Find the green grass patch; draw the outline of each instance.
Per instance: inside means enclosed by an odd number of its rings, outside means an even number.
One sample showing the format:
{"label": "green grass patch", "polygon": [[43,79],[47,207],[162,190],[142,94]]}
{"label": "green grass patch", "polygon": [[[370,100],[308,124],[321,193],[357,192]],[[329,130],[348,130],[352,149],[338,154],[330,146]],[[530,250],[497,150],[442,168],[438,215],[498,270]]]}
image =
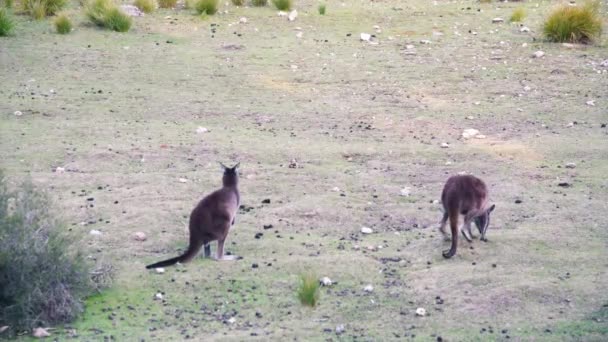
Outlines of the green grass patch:
{"label": "green grass patch", "polygon": [[11,34],[14,28],[14,22],[11,15],[8,10],[4,8],[0,8],[0,36],[7,36]]}
{"label": "green grass patch", "polygon": [[268,2],[267,0],[252,0],[251,3],[253,6],[260,7],[266,6]]}
{"label": "green grass patch", "polygon": [[326,5],[324,4],[320,4],[318,7],[318,13],[321,15],[325,15],[326,13]]}
{"label": "green grass patch", "polygon": [[43,19],[45,17],[54,15],[64,8],[68,4],[68,0],[24,0],[21,4],[22,10],[37,20]]}
{"label": "green grass patch", "polygon": [[195,5],[195,9],[198,14],[214,15],[218,10],[219,0],[198,0]]}
{"label": "green grass patch", "polygon": [[85,13],[91,22],[98,26],[103,27],[118,32],[127,32],[130,28],[132,23],[132,19],[118,8],[111,0],[94,0],[85,6]]}
{"label": "green grass patch", "polygon": [[173,8],[176,6],[177,2],[177,0],[158,0],[158,4],[160,8]]}
{"label": "green grass patch", "polygon": [[526,12],[524,8],[522,7],[517,7],[513,12],[510,18],[510,21],[513,22],[521,22],[526,16]]}
{"label": "green grass patch", "polygon": [[13,7],[13,0],[4,0],[0,1],[0,7],[3,7],[8,9],[12,9]]}
{"label": "green grass patch", "polygon": [[236,6],[243,6],[245,2],[244,0],[231,0],[232,4]]}
{"label": "green grass patch", "polygon": [[155,11],[158,5],[156,1],[157,0],[135,0],[134,5],[139,8],[142,12],[147,13],[151,13]]}
{"label": "green grass patch", "polygon": [[72,23],[68,16],[64,14],[62,14],[57,17],[54,21],[54,25],[57,33],[62,34],[67,34],[71,32],[72,28]]}
{"label": "green grass patch", "polygon": [[285,11],[290,11],[293,6],[293,1],[291,0],[272,0],[272,1],[274,5],[278,10]]}
{"label": "green grass patch", "polygon": [[307,306],[314,307],[318,304],[320,297],[319,282],[318,277],[312,273],[308,273],[300,275],[300,283],[297,291],[297,295],[299,300],[303,305]]}
{"label": "green grass patch", "polygon": [[602,32],[602,19],[600,13],[600,1],[596,0],[591,0],[582,5],[570,6],[566,4],[560,5],[554,9],[544,23],[543,28],[544,36],[550,41],[555,42],[590,43],[599,38]]}

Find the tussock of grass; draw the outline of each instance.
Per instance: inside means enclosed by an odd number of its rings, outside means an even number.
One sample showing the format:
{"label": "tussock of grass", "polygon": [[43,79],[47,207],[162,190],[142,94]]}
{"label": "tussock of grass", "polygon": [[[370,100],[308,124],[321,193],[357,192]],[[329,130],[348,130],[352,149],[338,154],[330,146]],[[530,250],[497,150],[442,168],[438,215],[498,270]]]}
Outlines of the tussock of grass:
{"label": "tussock of grass", "polygon": [[14,28],[14,23],[12,18],[8,10],[0,7],[0,36],[7,36],[11,34]]}
{"label": "tussock of grass", "polygon": [[232,4],[236,6],[243,6],[245,2],[244,0],[231,0]]}
{"label": "tussock of grass", "polygon": [[292,0],[272,0],[273,3],[276,8],[281,11],[288,11],[292,9],[293,4]]}
{"label": "tussock of grass", "polygon": [[151,13],[155,11],[157,7],[158,4],[157,4],[156,0],[135,0],[134,5],[142,11],[142,12],[147,13]]}
{"label": "tussock of grass", "polygon": [[600,0],[591,0],[580,6],[571,6],[564,4],[559,6],[553,10],[543,25],[543,31],[544,35],[549,41],[558,42],[589,43],[599,38],[602,32],[602,20],[600,12]]}
{"label": "tussock of grass", "polygon": [[302,304],[311,307],[315,307],[318,303],[320,296],[319,288],[320,286],[318,278],[313,274],[309,273],[307,274],[302,274],[300,277],[300,283],[297,292],[298,298]]}
{"label": "tussock of grass", "polygon": [[325,15],[326,11],[326,5],[324,4],[322,4],[318,6],[318,13],[321,15]]}
{"label": "tussock of grass", "polygon": [[21,2],[23,11],[29,14],[35,19],[39,20],[47,16],[51,16],[57,13],[67,5],[68,0],[24,0]]}
{"label": "tussock of grass", "polygon": [[119,32],[126,32],[130,29],[132,22],[131,18],[123,12],[110,0],[92,0],[85,8],[85,12],[90,21],[94,23],[95,25]]}
{"label": "tussock of grass", "polygon": [[513,22],[521,22],[526,16],[526,12],[524,8],[522,7],[517,7],[513,12],[510,18],[510,21]]}
{"label": "tussock of grass", "polygon": [[252,0],[251,2],[253,6],[259,7],[266,6],[268,2],[267,0]]}
{"label": "tussock of grass", "polygon": [[173,8],[176,6],[177,2],[177,0],[158,0],[158,4],[160,8]]}
{"label": "tussock of grass", "polygon": [[218,8],[219,0],[198,0],[195,5],[195,9],[198,14],[214,15],[217,12]]}
{"label": "tussock of grass", "polygon": [[59,15],[54,21],[54,23],[57,33],[62,34],[67,34],[71,32],[72,28],[72,24],[68,16],[66,15]]}

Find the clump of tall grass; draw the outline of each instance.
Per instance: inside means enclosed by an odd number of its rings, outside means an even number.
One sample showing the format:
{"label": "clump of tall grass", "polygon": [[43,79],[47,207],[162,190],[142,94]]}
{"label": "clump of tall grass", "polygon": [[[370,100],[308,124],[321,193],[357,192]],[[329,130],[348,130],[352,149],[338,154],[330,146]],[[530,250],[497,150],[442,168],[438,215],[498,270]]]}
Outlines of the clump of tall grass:
{"label": "clump of tall grass", "polygon": [[72,24],[68,16],[64,14],[62,14],[57,17],[54,21],[54,23],[57,33],[62,34],[67,34],[71,32],[72,28]]}
{"label": "clump of tall grass", "polygon": [[119,32],[125,32],[130,29],[132,22],[131,17],[126,14],[122,11],[110,0],[93,0],[85,6],[85,13],[91,22],[98,26]]}
{"label": "clump of tall grass", "polygon": [[268,2],[268,0],[252,0],[251,2],[253,6],[259,7],[266,6]]}
{"label": "clump of tall grass", "polygon": [[590,43],[600,37],[602,30],[602,20],[600,10],[601,5],[599,0],[590,0],[582,5],[572,6],[564,4],[559,6],[554,9],[544,23],[543,28],[544,36],[550,41],[557,42]]}
{"label": "clump of tall grass", "polygon": [[276,8],[281,11],[288,11],[292,9],[293,4],[292,0],[272,0],[273,3]]}
{"label": "clump of tall grass", "polygon": [[318,13],[321,15],[325,15],[326,11],[326,5],[324,4],[320,4],[318,7]]}
{"label": "clump of tall grass", "polygon": [[198,14],[205,15],[214,15],[218,10],[218,8],[219,0],[198,0],[195,5],[195,9]]}
{"label": "clump of tall grass", "polygon": [[243,6],[245,2],[244,0],[231,0],[232,4],[236,6]]}
{"label": "clump of tall grass", "polygon": [[134,5],[138,8],[143,12],[146,13],[151,13],[155,11],[158,5],[156,1],[157,0],[135,0]]}
{"label": "clump of tall grass", "polygon": [[84,252],[78,243],[66,234],[67,229],[52,215],[50,198],[44,193],[38,190],[29,182],[25,182],[13,191],[8,189],[5,179],[0,171],[0,321],[3,326],[9,326],[3,335],[15,336],[18,332],[42,326],[54,325],[73,321],[83,310],[83,300],[98,288],[98,276],[92,266],[86,261]]}
{"label": "clump of tall grass", "polygon": [[21,4],[23,11],[29,14],[35,19],[39,20],[44,18],[44,17],[53,15],[57,13],[62,9],[68,4],[68,0],[22,0]]}
{"label": "clump of tall grass", "polygon": [[177,0],[158,0],[158,4],[160,8],[173,8],[176,6],[177,2]]}
{"label": "clump of tall grass", "polygon": [[300,283],[297,292],[298,299],[300,300],[301,304],[312,307],[314,307],[318,304],[320,296],[319,286],[320,288],[318,277],[311,273],[300,274]]}
{"label": "clump of tall grass", "polygon": [[1,8],[0,6],[0,37],[7,36],[11,34],[14,28],[14,22],[10,13],[9,12],[6,8]]}
{"label": "clump of tall grass", "polygon": [[513,22],[521,22],[526,16],[526,12],[524,8],[522,7],[517,7],[513,12],[510,18],[510,21]]}

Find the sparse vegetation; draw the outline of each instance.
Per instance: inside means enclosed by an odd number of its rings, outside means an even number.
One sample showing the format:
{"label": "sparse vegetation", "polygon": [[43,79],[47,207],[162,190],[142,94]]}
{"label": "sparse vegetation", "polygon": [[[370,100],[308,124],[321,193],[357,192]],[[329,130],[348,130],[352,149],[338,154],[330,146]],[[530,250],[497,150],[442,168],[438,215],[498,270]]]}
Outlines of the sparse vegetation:
{"label": "sparse vegetation", "polygon": [[20,186],[18,191],[11,192],[7,188],[5,180],[0,172],[0,325],[9,327],[8,334],[13,335],[22,330],[29,330],[35,327],[71,322],[83,309],[82,300],[96,289],[91,277],[92,267],[86,263],[83,253],[76,243],[65,234],[67,230],[51,215],[49,199],[45,194],[35,189],[31,183],[27,182]]}
{"label": "sparse vegetation", "polygon": [[268,2],[266,1],[268,0],[252,0],[252,5],[258,7],[266,6]]}
{"label": "sparse vegetation", "polygon": [[326,11],[326,5],[324,4],[320,4],[318,7],[318,13],[321,15],[325,15]]}
{"label": "sparse vegetation", "polygon": [[14,22],[8,10],[0,7],[0,36],[7,36],[11,34],[14,28]]}
{"label": "sparse vegetation", "polygon": [[176,6],[177,2],[177,0],[158,0],[158,4],[160,8],[173,8]]}
{"label": "sparse vegetation", "polygon": [[72,28],[72,24],[68,16],[63,14],[57,17],[54,21],[54,23],[57,33],[62,34],[67,34],[71,32]]}
{"label": "sparse vegetation", "polygon": [[13,0],[0,0],[0,7],[3,7],[8,9],[12,9],[13,7]]}
{"label": "sparse vegetation", "polygon": [[24,0],[21,2],[23,11],[29,14],[35,19],[39,20],[47,16],[51,16],[57,13],[67,5],[68,0]]}
{"label": "sparse vegetation", "polygon": [[602,20],[600,12],[600,0],[591,0],[582,5],[572,6],[565,4],[560,5],[552,11],[543,26],[543,32],[545,36],[549,41],[556,42],[590,43],[599,37],[602,32]]}
{"label": "sparse vegetation", "polygon": [[195,9],[198,14],[214,15],[217,12],[219,0],[198,0],[195,5]]}
{"label": "sparse vegetation", "polygon": [[135,0],[134,5],[139,8],[142,12],[147,13],[151,13],[155,11],[158,5],[156,1],[157,0]]}
{"label": "sparse vegetation", "polygon": [[317,305],[320,297],[320,293],[319,288],[320,286],[318,278],[312,273],[308,273],[300,275],[300,283],[297,292],[298,298],[303,305],[314,307]]}
{"label": "sparse vegetation", "polygon": [[243,6],[245,2],[244,0],[231,0],[232,4],[236,6]]}
{"label": "sparse vegetation", "polygon": [[522,7],[517,7],[513,12],[510,18],[510,21],[513,22],[521,22],[526,16],[526,12],[524,8]]}
{"label": "sparse vegetation", "polygon": [[110,0],[92,0],[85,8],[85,12],[90,21],[98,26],[119,32],[126,32],[130,29],[132,22],[131,18],[123,12]]}
{"label": "sparse vegetation", "polygon": [[480,3],[490,3],[493,1],[491,0],[479,0]]}
{"label": "sparse vegetation", "polygon": [[273,3],[275,7],[279,10],[284,11],[288,11],[292,9],[293,4],[292,0],[272,0]]}

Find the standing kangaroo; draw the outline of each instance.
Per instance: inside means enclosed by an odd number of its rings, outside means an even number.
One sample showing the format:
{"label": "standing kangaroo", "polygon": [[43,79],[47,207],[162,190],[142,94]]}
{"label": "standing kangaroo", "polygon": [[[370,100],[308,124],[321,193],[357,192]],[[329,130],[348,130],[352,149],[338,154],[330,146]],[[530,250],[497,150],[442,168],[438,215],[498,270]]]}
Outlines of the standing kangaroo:
{"label": "standing kangaroo", "polygon": [[224,243],[230,228],[235,223],[235,218],[240,202],[240,196],[238,188],[238,177],[237,168],[241,163],[237,163],[234,167],[229,168],[220,163],[224,170],[223,177],[223,187],[215,191],[203,198],[193,210],[190,216],[189,227],[190,239],[188,248],[185,253],[177,257],[146,266],[147,269],[169,266],[178,262],[185,263],[193,259],[204,245],[204,253],[205,257],[209,257],[211,253],[210,242],[218,240],[217,253],[217,260],[228,259],[223,256]]}
{"label": "standing kangaroo", "polygon": [[471,222],[474,221],[481,235],[480,240],[487,241],[485,235],[490,223],[490,214],[495,208],[495,204],[487,208],[487,200],[488,191],[486,185],[482,180],[471,175],[460,175],[450,177],[447,181],[443,189],[442,196],[442,202],[444,210],[444,214],[440,224],[440,231],[447,240],[445,227],[449,218],[451,231],[451,249],[442,253],[445,258],[450,258],[455,255],[457,249],[458,237],[458,222],[459,214],[464,215],[464,223],[460,230],[465,238],[470,242],[472,241]]}

